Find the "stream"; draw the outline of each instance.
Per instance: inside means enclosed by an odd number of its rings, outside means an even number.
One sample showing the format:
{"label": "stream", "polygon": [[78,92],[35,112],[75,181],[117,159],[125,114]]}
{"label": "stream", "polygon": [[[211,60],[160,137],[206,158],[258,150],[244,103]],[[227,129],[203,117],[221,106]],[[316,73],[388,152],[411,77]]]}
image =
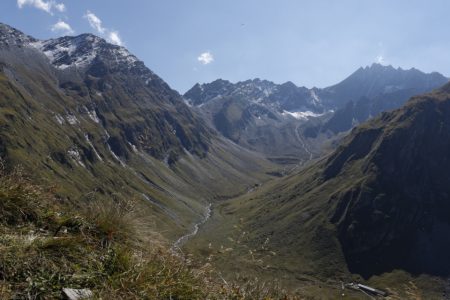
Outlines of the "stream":
{"label": "stream", "polygon": [[197,234],[200,227],[201,226],[208,221],[208,220],[211,216],[212,211],[211,208],[211,203],[209,203],[205,208],[205,212],[203,217],[199,222],[195,224],[191,232],[187,233],[187,234],[182,236],[174,242],[173,246],[172,247],[172,251],[179,250],[181,246],[185,243],[191,238]]}

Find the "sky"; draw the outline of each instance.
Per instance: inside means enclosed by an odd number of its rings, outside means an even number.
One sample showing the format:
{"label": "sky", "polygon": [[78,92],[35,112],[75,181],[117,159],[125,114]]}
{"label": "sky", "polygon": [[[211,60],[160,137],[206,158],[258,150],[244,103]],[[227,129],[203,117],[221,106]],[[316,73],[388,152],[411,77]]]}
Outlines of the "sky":
{"label": "sky", "polygon": [[75,35],[90,32],[105,38],[110,42],[126,47],[173,88],[183,94],[196,83],[205,83],[220,78],[234,82],[256,78],[265,79],[280,83],[291,81],[300,86],[313,87],[325,87],[339,82],[360,67],[370,65],[375,62],[407,69],[414,67],[426,72],[437,71],[447,76],[450,72],[450,40],[448,32],[450,25],[450,0],[310,0],[121,0],[0,0],[0,21],[16,28],[36,38],[45,39],[66,35]]}

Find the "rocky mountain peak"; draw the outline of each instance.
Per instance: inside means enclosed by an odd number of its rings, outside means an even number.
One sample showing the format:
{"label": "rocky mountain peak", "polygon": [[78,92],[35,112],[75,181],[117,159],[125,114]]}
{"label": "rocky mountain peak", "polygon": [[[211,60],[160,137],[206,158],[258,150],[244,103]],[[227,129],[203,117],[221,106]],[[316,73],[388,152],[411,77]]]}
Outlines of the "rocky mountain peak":
{"label": "rocky mountain peak", "polygon": [[91,34],[83,34],[76,36],[67,36],[48,40],[31,42],[29,45],[43,52],[49,59],[52,64],[57,68],[63,70],[72,67],[83,68],[90,65],[95,59],[99,58],[113,65],[119,65],[129,69],[144,64],[123,47],[111,44],[99,37]]}
{"label": "rocky mountain peak", "polygon": [[197,84],[183,96],[193,105],[201,105],[219,97],[231,97],[245,99],[251,104],[257,103],[280,111],[287,110],[291,111],[308,110],[318,111],[322,110],[319,97],[308,89],[304,87],[299,87],[290,81],[279,85],[267,80],[256,78],[234,83],[221,79],[205,84]]}
{"label": "rocky mountain peak", "polygon": [[73,68],[86,71],[96,64],[101,63],[103,69],[108,69],[109,72],[116,71],[131,73],[140,76],[147,83],[152,80],[159,81],[161,80],[151,71],[135,56],[130,53],[126,48],[109,43],[104,39],[92,34],[87,33],[76,36],[67,36],[44,40],[36,39],[6,24],[0,23],[0,46],[6,49],[13,47],[24,47],[38,50],[46,56],[54,67],[60,70],[72,69]]}
{"label": "rocky mountain peak", "polygon": [[0,46],[21,46],[28,43],[36,41],[37,40],[33,38],[14,28],[8,25],[1,23],[0,24]]}

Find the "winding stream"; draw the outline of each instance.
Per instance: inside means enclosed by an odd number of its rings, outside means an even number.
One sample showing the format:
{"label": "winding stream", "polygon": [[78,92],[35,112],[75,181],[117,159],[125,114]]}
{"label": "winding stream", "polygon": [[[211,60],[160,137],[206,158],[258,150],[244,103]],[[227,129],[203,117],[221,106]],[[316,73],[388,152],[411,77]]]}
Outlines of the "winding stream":
{"label": "winding stream", "polygon": [[211,207],[211,203],[209,203],[205,208],[205,212],[203,217],[199,222],[194,225],[193,230],[185,235],[181,236],[180,238],[175,241],[172,247],[172,251],[179,250],[181,246],[189,240],[189,239],[197,234],[200,227],[201,226],[208,221],[208,220],[211,216],[211,211],[212,213]]}

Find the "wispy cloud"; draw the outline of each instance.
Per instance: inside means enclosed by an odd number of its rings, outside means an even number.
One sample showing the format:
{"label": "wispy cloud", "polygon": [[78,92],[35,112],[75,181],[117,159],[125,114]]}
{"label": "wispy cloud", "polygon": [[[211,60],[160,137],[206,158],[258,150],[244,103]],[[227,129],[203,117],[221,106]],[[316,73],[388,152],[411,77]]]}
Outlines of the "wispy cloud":
{"label": "wispy cloud", "polygon": [[123,45],[123,43],[118,32],[116,31],[110,31],[108,34],[108,40],[112,43],[121,46]]}
{"label": "wispy cloud", "polygon": [[106,37],[107,40],[111,43],[121,46],[123,45],[123,42],[118,31],[112,30],[104,27],[102,23],[102,20],[92,12],[88,10],[84,16],[84,18],[88,20],[89,24],[97,33],[102,35]]}
{"label": "wispy cloud", "polygon": [[69,24],[65,22],[60,20],[51,27],[51,31],[64,34],[65,35],[69,35],[74,34],[74,30],[72,28]]}
{"label": "wispy cloud", "polygon": [[385,57],[386,49],[386,48],[383,42],[379,41],[381,42],[378,42],[378,54],[375,59],[375,60],[378,64],[387,65],[388,63],[386,60],[386,55]]}
{"label": "wispy cloud", "polygon": [[95,14],[88,10],[84,16],[88,21],[91,27],[97,31],[98,33],[103,34],[105,33],[106,29],[102,26],[102,22]]}
{"label": "wispy cloud", "polygon": [[53,0],[46,1],[44,0],[17,0],[17,4],[20,9],[21,9],[25,6],[30,6],[40,10],[42,10],[52,15],[54,10],[60,12],[64,12],[66,9],[64,3],[58,3]]}
{"label": "wispy cloud", "polygon": [[207,52],[201,53],[197,58],[197,60],[201,63],[205,65],[212,63],[214,60],[214,58],[212,54],[208,51]]}
{"label": "wispy cloud", "polygon": [[66,11],[66,7],[65,7],[64,3],[57,3],[55,4],[54,5],[55,9],[60,12],[62,12]]}
{"label": "wispy cloud", "polygon": [[386,61],[384,57],[385,56],[379,55],[376,57],[376,62],[383,65],[386,64]]}

